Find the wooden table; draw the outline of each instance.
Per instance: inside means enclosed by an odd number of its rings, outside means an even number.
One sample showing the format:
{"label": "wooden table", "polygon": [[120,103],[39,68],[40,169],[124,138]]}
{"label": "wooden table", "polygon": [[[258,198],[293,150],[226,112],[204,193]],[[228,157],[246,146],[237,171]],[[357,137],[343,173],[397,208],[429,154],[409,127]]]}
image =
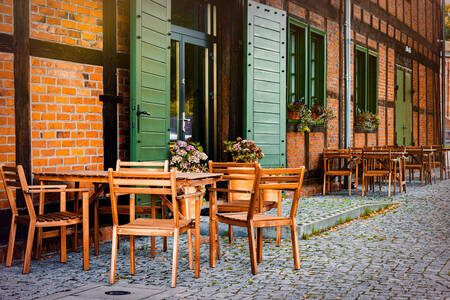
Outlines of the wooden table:
{"label": "wooden table", "polygon": [[[108,181],[108,171],[70,170],[72,171],[58,171],[38,172],[34,172],[35,177],[42,185],[46,182],[74,182],[76,187],[78,187],[80,183],[88,183],[93,184],[95,188],[94,192],[89,199],[89,203],[94,202],[94,205],[98,205],[98,201],[100,196],[106,189]],[[195,189],[200,190],[206,186],[220,180],[223,174],[217,173],[185,173],[177,172],[177,183],[180,187],[194,187]],[[95,256],[99,254],[99,240],[98,233],[96,230],[94,233]],[[195,215],[196,230],[200,230],[200,210]],[[96,213],[94,219],[94,223],[97,229],[98,227],[98,217]],[[183,201],[188,201],[188,199],[183,199]],[[196,253],[196,259],[199,254]],[[186,202],[185,205],[189,206]],[[200,240],[195,242],[200,242]]]}

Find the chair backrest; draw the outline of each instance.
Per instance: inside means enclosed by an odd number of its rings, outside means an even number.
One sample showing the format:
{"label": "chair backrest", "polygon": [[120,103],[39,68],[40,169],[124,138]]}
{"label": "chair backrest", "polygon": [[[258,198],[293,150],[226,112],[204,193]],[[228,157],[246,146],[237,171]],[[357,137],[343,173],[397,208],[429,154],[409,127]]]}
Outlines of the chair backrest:
{"label": "chair backrest", "polygon": [[25,200],[28,212],[31,219],[36,219],[36,216],[33,203],[30,194],[26,193],[29,189],[25,174],[22,165],[12,166],[1,165],[0,168],[1,179],[4,185],[9,203],[11,210],[14,215],[18,215],[16,200],[18,190],[22,190]]}
{"label": "chair backrest", "polygon": [[168,172],[169,170],[169,164],[168,160],[160,161],[145,161],[141,162],[131,161],[121,161],[119,158],[116,163],[116,171],[127,172]]}
{"label": "chair backrest", "polygon": [[352,154],[350,149],[332,149],[324,148],[323,151],[324,166],[324,170],[327,171],[333,170],[337,165],[338,168],[342,167],[339,165],[340,159],[350,159],[352,158]]}
{"label": "chair backrest", "polygon": [[293,218],[297,215],[298,203],[300,198],[302,187],[305,170],[305,166],[300,166],[302,167],[296,168],[261,169],[263,168],[258,167],[257,172],[256,185],[257,193],[253,194],[251,200],[248,212],[248,220],[251,220],[257,211],[262,212],[262,201],[258,200],[263,196],[265,190],[293,191],[294,193],[291,208],[290,217]]}
{"label": "chair backrest", "polygon": [[[256,168],[260,165],[257,162],[253,163],[246,163],[224,162],[217,162],[209,161],[209,169],[211,173],[220,173],[224,174],[222,177],[223,180],[229,181],[229,188],[235,190],[254,191],[254,182],[256,177],[255,172]],[[236,193],[228,193],[228,201],[232,201],[237,199],[242,200],[250,200],[250,194]]]}
{"label": "chair backrest", "polygon": [[[392,157],[392,151],[389,147],[389,149],[377,149],[379,150],[372,149],[368,147],[369,148],[364,148],[362,152],[363,170],[364,172],[369,170],[371,168],[375,167],[375,165],[381,166],[383,165],[378,163],[383,160],[387,160],[391,161]],[[389,166],[389,170],[386,169],[386,171],[391,171],[391,162],[387,165]]]}
{"label": "chair backrest", "polygon": [[135,172],[128,171],[124,172],[118,171],[114,171],[111,167],[108,172],[113,222],[114,226],[118,226],[118,214],[117,199],[118,195],[130,194],[130,220],[134,220],[135,216],[135,194],[160,195],[170,195],[172,199],[174,222],[175,226],[178,226],[179,222],[178,204],[176,200],[177,195],[176,186],[176,174],[175,170],[168,172],[143,172],[139,171]]}

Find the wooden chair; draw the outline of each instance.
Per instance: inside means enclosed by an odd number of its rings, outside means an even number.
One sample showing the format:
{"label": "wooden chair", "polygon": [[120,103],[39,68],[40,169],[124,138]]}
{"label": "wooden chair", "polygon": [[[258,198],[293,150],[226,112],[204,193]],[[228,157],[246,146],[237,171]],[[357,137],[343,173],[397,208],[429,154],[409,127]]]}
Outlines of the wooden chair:
{"label": "wooden chair", "polygon": [[[251,194],[254,182],[254,176],[249,176],[249,172],[252,173],[256,167],[258,163],[245,163],[223,162],[217,162],[209,161],[209,169],[211,173],[222,173],[226,176],[222,177],[223,181],[227,186],[224,191],[227,193],[226,201],[219,201],[217,205],[218,212],[243,212],[247,211],[250,202]],[[277,215],[281,217],[281,193],[278,189],[273,191],[267,191],[265,197],[268,199],[264,199],[263,204],[264,212],[273,208],[277,208]],[[278,247],[281,243],[281,227],[277,229],[277,240],[276,244]],[[232,243],[233,237],[233,233],[232,224],[229,227],[229,242]]]}
{"label": "wooden chair", "polygon": [[[16,167],[2,165],[0,168],[0,175],[5,187],[12,214],[11,224],[6,261],[7,268],[12,265],[17,224],[28,225],[28,234],[24,259],[23,274],[29,273],[34,236],[36,228],[53,227],[60,227],[60,262],[65,263],[67,259],[66,252],[66,226],[74,225],[85,222],[83,226],[83,266],[85,270],[89,270],[89,263],[87,254],[89,250],[89,233],[88,220],[83,220],[83,214],[66,211],[66,192],[82,192],[83,211],[85,215],[88,215],[89,196],[89,190],[85,189],[66,189],[66,185],[28,185],[23,168],[20,164]],[[47,193],[60,193],[60,212],[44,213],[44,206],[40,205],[38,215],[35,211],[32,196],[34,194],[44,195]],[[16,203],[16,198],[18,190],[22,190],[28,213],[28,215],[19,215]]]}
{"label": "wooden chair", "polygon": [[[161,162],[157,161],[134,162],[126,161],[122,161],[119,159],[116,164],[116,171],[125,172],[142,172],[146,173],[161,172],[168,172],[169,168],[169,162],[166,160]],[[135,205],[135,211],[137,215],[148,215],[156,219],[157,210],[161,210],[161,218],[165,218],[165,209],[163,205],[156,206],[156,196],[150,195],[151,205]],[[111,205],[99,206],[97,202],[94,207],[94,216],[95,214],[94,227],[95,233],[99,235],[99,225],[98,218],[100,214],[112,215],[112,210]],[[118,204],[118,215],[130,215],[130,208],[128,204]],[[151,257],[155,257],[155,237],[151,237]],[[167,240],[165,236],[163,239],[163,251],[167,251]],[[96,253],[98,253],[98,249],[96,249]]]}
{"label": "wooden chair", "polygon": [[[177,196],[176,171],[166,172],[119,172],[109,169],[108,171],[112,212],[113,222],[112,245],[110,283],[113,284],[115,280],[118,241],[118,237],[122,235],[130,236],[130,273],[135,274],[134,236],[151,236],[174,237],[173,247],[172,278],[172,287],[176,287],[177,273],[178,247],[180,234],[195,228],[196,251],[195,272],[195,277],[199,278],[199,260],[200,236],[199,224],[196,224],[193,219],[182,218],[179,213],[178,202],[174,199],[182,199],[188,197],[196,197],[196,214],[200,214],[200,199],[203,193],[194,193]],[[166,196],[171,196],[172,204],[173,219],[158,219],[136,218],[135,194],[157,195],[161,197],[169,204]],[[123,225],[119,225],[118,218],[118,211],[117,196],[125,194],[130,194],[130,222]],[[188,239],[189,257],[189,262],[190,268],[193,268],[192,259],[192,244]]]}
{"label": "wooden chair", "polygon": [[[447,174],[447,170],[445,162],[445,151],[442,145],[431,145],[430,147],[431,149],[435,149],[436,151],[434,155],[434,159],[435,159],[432,165],[432,167],[436,168],[439,167],[440,171],[440,178],[441,182],[444,178],[446,179],[447,177],[446,172]],[[435,181],[436,184],[436,179]],[[436,178],[436,174],[435,177]]]}
{"label": "wooden chair", "polygon": [[[356,188],[356,193],[358,193],[358,163],[354,160],[350,149],[323,149],[324,170],[323,195],[331,191],[331,179],[339,176],[339,183],[341,176],[348,176],[348,191],[350,197],[351,195],[351,187],[353,182],[355,182]],[[355,180],[353,181],[352,176],[354,172],[355,176]],[[344,165],[342,160],[346,160],[345,161]]]}
{"label": "wooden chair", "polygon": [[[297,230],[296,217],[305,169],[304,167],[298,168],[270,169],[261,169],[258,164],[255,170],[246,174],[256,177],[254,184],[249,205],[246,212],[217,213],[217,193],[223,189],[210,189],[210,209],[212,210],[211,229],[216,228],[218,222],[241,227],[247,227],[250,252],[251,269],[253,274],[257,274],[257,262],[262,262],[262,228],[269,227],[290,226],[294,261],[294,269],[299,269],[300,265]],[[262,198],[265,190],[293,191],[293,198],[289,217],[273,216],[263,213],[263,203]],[[211,252],[220,250],[219,239],[215,237],[219,233],[214,230],[210,232]],[[257,229],[256,245],[255,243],[254,229]],[[212,252],[211,259],[215,258],[214,252]]]}
{"label": "wooden chair", "polygon": [[[362,196],[367,196],[368,187],[370,178],[380,180],[380,188],[381,186],[381,179],[385,177],[389,178],[388,179],[388,198],[391,194],[391,183],[393,171],[392,170],[392,157],[390,149],[386,151],[371,150],[363,149],[362,154],[362,162],[363,166],[362,181],[363,189]],[[374,188],[372,184],[372,191]]]}
{"label": "wooden chair", "polygon": [[408,156],[409,156],[406,161],[405,167],[407,171],[408,169],[409,175],[409,183],[415,176],[415,172],[417,169],[420,173],[420,176],[421,186],[423,185],[424,171],[425,171],[424,167],[425,155],[422,147],[407,147]]}

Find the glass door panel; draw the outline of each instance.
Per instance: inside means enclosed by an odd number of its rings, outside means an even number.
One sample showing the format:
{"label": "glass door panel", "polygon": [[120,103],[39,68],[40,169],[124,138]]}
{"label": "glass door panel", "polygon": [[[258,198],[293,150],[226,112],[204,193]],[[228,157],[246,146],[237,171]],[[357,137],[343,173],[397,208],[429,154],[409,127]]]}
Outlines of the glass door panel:
{"label": "glass door panel", "polygon": [[180,92],[180,42],[172,39],[171,44],[171,65],[170,98],[170,141],[176,141],[179,137],[179,132],[178,128],[179,118]]}
{"label": "glass door panel", "polygon": [[195,141],[205,141],[205,129],[207,128],[205,120],[205,114],[206,114],[204,97],[205,93],[205,48],[187,43],[185,45],[185,81],[184,126],[183,131],[185,140],[191,138]]}

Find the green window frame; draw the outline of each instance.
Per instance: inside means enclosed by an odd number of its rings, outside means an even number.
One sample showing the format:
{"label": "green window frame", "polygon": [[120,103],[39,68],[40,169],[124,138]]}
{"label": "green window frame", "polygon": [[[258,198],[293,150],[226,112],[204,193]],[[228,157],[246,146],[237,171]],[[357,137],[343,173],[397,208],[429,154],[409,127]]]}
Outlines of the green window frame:
{"label": "green window frame", "polygon": [[326,105],[326,76],[327,68],[326,59],[327,55],[326,48],[326,32],[311,26],[309,29],[309,65],[308,63],[309,71],[309,98],[308,105],[311,106],[319,104],[325,107]]}
{"label": "green window frame", "polygon": [[378,54],[375,52],[367,49],[356,44],[354,58],[355,63],[354,68],[354,95],[355,115],[365,112],[378,113]]}
{"label": "green window frame", "polygon": [[288,104],[297,101],[306,104],[308,103],[307,74],[308,67],[307,54],[308,49],[307,36],[307,31],[308,29],[306,24],[289,17],[287,57],[288,58],[287,78],[288,96],[287,100]]}

